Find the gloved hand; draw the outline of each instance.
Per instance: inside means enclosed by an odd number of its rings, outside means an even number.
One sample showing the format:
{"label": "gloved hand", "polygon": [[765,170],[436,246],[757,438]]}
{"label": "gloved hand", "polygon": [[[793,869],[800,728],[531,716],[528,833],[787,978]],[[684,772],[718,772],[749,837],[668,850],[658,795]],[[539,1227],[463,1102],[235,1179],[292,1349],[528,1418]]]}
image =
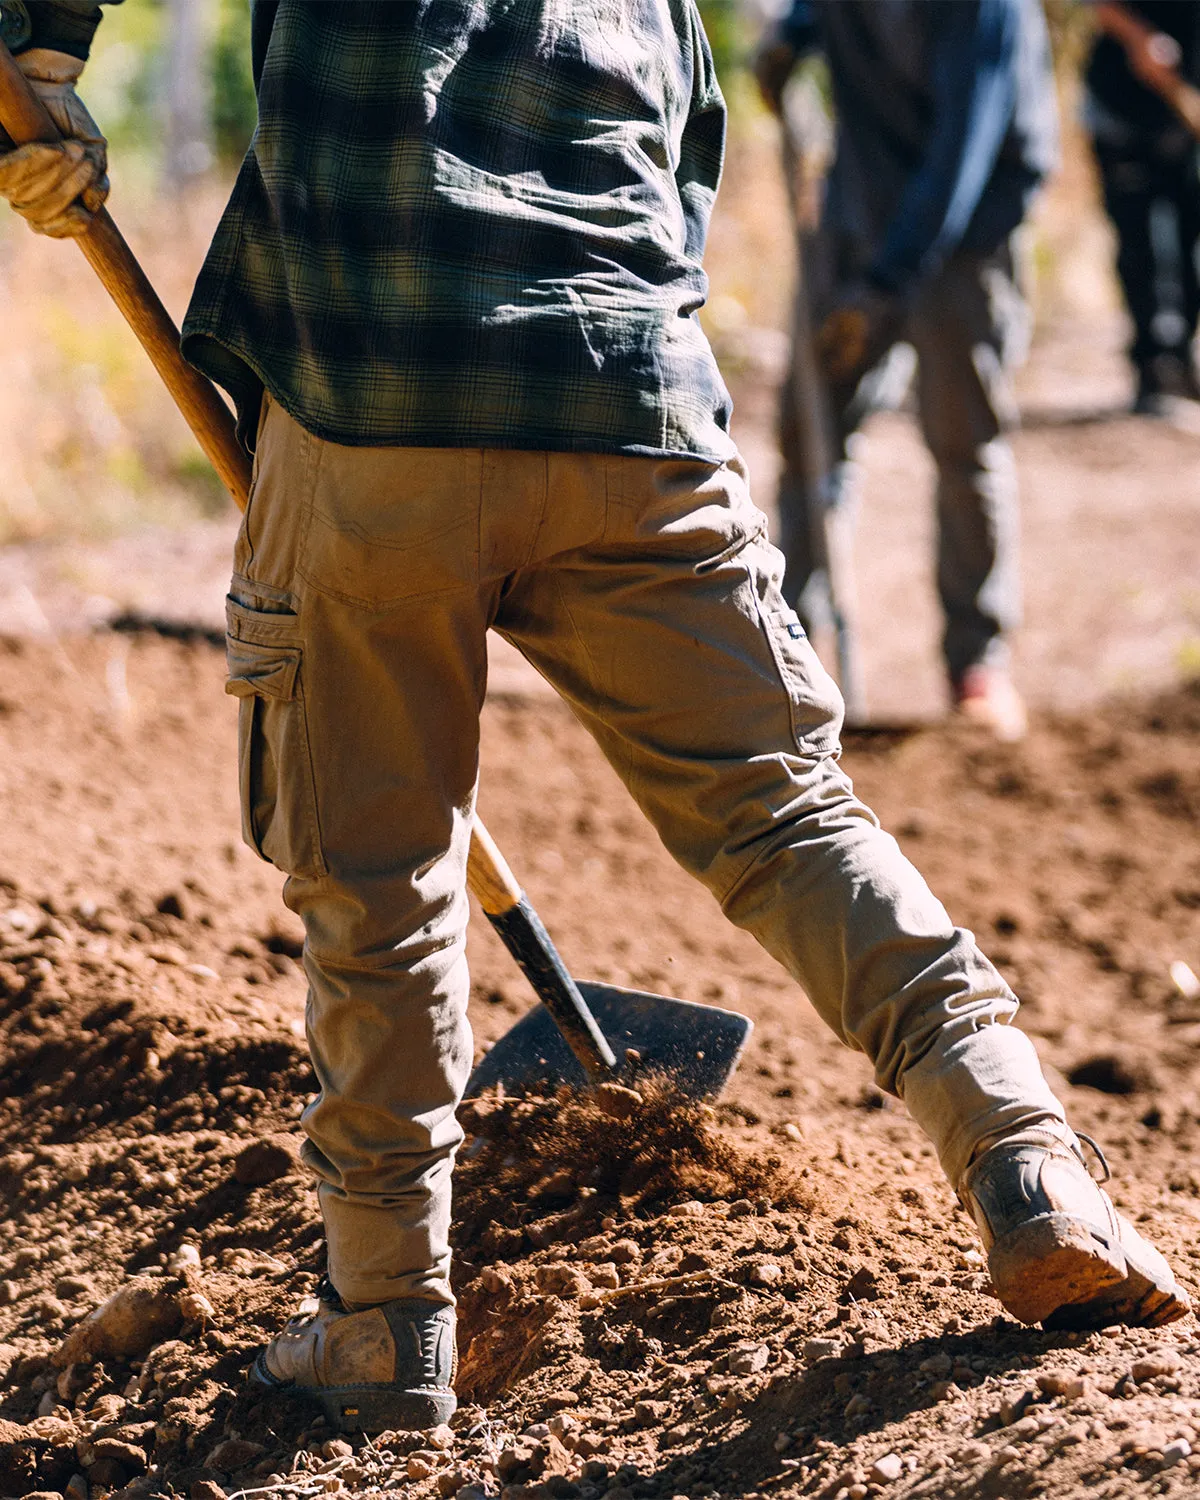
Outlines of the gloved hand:
{"label": "gloved hand", "polygon": [[782,114],[782,100],[783,92],[797,60],[796,52],[790,43],[774,33],[768,33],[753,58],[753,70],[761,95],[768,108],[776,115]]}
{"label": "gloved hand", "polygon": [[65,139],[57,144],[32,143],[0,151],[0,192],[37,232],[58,238],[82,235],[88,228],[93,214],[103,205],[108,193],[106,141],[74,89],[84,63],[67,53],[32,47],[14,59]]}
{"label": "gloved hand", "polygon": [[883,357],[900,336],[902,321],[900,303],[896,297],[867,282],[860,282],[848,289],[822,323],[817,334],[817,352],[827,379],[834,388],[853,388]]}

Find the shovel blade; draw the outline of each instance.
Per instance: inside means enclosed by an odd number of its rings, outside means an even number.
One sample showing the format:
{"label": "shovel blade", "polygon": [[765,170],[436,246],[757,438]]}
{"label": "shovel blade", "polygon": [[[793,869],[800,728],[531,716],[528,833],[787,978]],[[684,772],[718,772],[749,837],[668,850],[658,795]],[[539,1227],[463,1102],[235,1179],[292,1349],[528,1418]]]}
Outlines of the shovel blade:
{"label": "shovel blade", "polygon": [[[745,1016],[728,1010],[584,980],[577,986],[616,1056],[621,1081],[635,1081],[637,1075],[648,1071],[666,1075],[682,1092],[699,1099],[717,1096],[735,1067],[754,1024]],[[473,1072],[466,1087],[468,1097],[500,1084],[509,1095],[550,1090],[564,1084],[584,1087],[589,1081],[546,1009],[539,1003],[494,1044]],[[628,1048],[636,1052],[639,1060],[627,1067],[624,1062]]]}

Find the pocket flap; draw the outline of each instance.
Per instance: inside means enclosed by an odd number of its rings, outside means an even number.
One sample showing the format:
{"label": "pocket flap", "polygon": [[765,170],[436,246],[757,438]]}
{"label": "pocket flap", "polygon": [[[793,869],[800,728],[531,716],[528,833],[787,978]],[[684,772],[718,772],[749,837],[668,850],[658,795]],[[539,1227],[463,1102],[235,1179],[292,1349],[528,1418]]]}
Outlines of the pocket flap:
{"label": "pocket flap", "polygon": [[267,645],[229,638],[227,642],[228,678],[225,692],[238,697],[260,696],[291,701],[296,695],[296,684],[301,658],[301,649],[297,646]]}

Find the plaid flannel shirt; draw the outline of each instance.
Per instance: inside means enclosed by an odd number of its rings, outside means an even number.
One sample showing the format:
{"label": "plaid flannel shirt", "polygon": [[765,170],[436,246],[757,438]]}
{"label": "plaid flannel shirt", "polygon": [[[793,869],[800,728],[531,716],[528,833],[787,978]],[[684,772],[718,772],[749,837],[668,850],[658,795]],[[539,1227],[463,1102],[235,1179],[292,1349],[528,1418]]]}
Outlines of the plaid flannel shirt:
{"label": "plaid flannel shirt", "polygon": [[185,354],[235,395],[245,430],[251,430],[263,385],[301,425],[322,438],[349,445],[485,446],[692,456],[719,462],[731,455],[729,399],[696,316],[708,290],[700,262],[722,160],[726,114],[694,0],[253,0],[254,63],[259,125],[203,269],[184,326]]}

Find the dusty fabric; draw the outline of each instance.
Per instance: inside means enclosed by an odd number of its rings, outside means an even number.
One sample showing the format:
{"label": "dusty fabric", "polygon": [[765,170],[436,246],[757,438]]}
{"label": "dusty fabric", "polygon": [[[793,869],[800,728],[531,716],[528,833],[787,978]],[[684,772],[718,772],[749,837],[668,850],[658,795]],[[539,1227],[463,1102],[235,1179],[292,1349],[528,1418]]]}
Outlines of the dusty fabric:
{"label": "dusty fabric", "polygon": [[978,1141],[1039,1118],[1062,1118],[1027,1038],[1009,1026],[1017,1000],[855,795],[836,758],[842,703],[780,592],[781,556],[768,543],[740,464],[479,449],[351,448],[320,441],[271,403],[261,427],[256,485],[237,546],[229,609],[229,690],[241,698],[242,791],[247,840],[289,874],[285,900],[305,921],[309,1041],[322,1093],[306,1112],[307,1158],[319,1178],[333,1283],[356,1304],[412,1295],[448,1300],[450,1165],[461,1135],[453,1114],[472,1061],[467,1002],[465,865],[478,768],[478,718],[486,686],[486,629],[497,628],[556,686],[591,732],[674,856],[793,973],[836,1034],[871,1058],[879,1085],[903,1096],[957,1180]]}

